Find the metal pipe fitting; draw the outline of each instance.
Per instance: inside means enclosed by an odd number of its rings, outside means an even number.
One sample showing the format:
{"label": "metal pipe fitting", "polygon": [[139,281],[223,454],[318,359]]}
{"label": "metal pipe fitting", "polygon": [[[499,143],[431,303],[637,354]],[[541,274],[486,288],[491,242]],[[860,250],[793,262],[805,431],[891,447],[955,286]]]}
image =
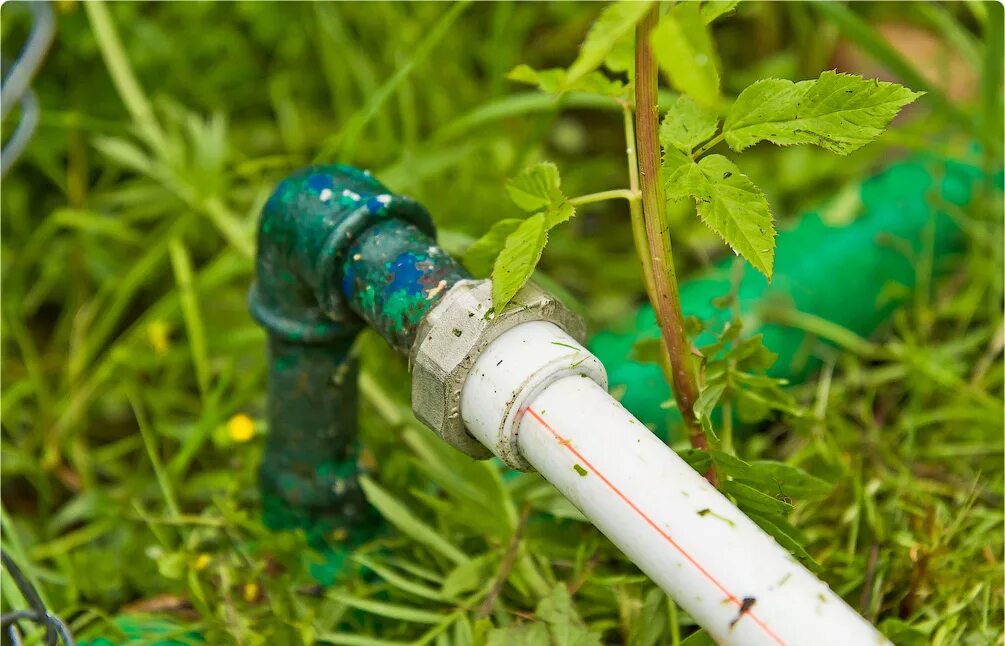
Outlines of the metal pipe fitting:
{"label": "metal pipe fitting", "polygon": [[486,347],[505,332],[523,323],[534,321],[547,321],[553,323],[577,340],[582,341],[585,335],[585,328],[581,319],[566,308],[557,300],[532,284],[525,286],[502,312],[494,313],[492,303],[492,286],[489,280],[465,280],[456,284],[428,314],[422,321],[411,353],[412,377],[412,407],[416,417],[451,445],[474,458],[485,458],[491,454],[488,447],[509,465],[520,470],[528,468],[505,431],[507,425],[500,426],[500,437],[481,442],[468,432],[461,415],[461,392],[470,370]]}

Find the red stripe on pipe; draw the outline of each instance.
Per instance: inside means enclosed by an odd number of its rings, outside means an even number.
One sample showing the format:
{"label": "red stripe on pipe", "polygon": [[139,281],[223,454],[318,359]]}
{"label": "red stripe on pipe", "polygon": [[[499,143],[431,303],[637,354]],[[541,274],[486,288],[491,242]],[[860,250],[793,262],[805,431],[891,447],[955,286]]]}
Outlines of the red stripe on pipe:
{"label": "red stripe on pipe", "polygon": [[[698,570],[701,574],[725,595],[729,601],[742,608],[742,602],[737,596],[733,594],[699,563],[679,544],[624,494],[609,480],[584,456],[572,445],[570,440],[563,437],[542,418],[536,411],[529,407],[525,410],[564,447],[573,454],[612,491]],[[748,616],[772,639],[781,646],[785,646],[785,642],[761,619],[749,609],[739,617]]]}

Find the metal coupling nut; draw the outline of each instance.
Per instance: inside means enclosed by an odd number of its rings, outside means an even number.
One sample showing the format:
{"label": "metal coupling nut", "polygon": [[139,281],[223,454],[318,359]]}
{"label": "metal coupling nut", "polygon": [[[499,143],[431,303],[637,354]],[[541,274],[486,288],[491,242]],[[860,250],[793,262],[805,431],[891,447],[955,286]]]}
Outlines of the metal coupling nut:
{"label": "metal coupling nut", "polygon": [[556,299],[533,284],[528,284],[516,294],[510,304],[501,312],[495,313],[492,307],[492,282],[486,279],[459,281],[424,318],[420,325],[410,358],[412,369],[412,407],[416,417],[448,443],[473,458],[482,459],[491,456],[491,452],[467,431],[460,413],[461,391],[470,370],[481,353],[492,341],[511,328],[530,321],[549,321],[580,342],[585,338],[585,327],[582,320]]}

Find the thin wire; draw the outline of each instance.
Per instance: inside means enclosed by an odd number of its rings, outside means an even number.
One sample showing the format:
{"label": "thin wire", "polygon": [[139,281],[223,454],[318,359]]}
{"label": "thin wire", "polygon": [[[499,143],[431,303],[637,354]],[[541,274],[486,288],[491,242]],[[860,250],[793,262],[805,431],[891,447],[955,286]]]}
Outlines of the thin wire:
{"label": "thin wire", "polygon": [[44,640],[47,646],[57,646],[62,639],[64,646],[76,646],[71,633],[65,624],[57,617],[49,613],[36,589],[4,550],[0,549],[0,559],[31,609],[14,611],[0,615],[0,627],[5,630],[12,645],[16,646],[22,643],[19,621],[31,621],[41,625],[45,628]]}
{"label": "thin wire", "polygon": [[27,42],[14,63],[4,76],[0,92],[0,119],[6,118],[16,104],[21,103],[21,116],[19,124],[11,137],[0,153],[0,176],[5,175],[25,150],[39,122],[39,105],[36,96],[28,86],[38,70],[53,40],[55,32],[55,21],[50,2],[37,1],[28,3],[33,19],[33,26]]}
{"label": "thin wire", "polygon": [[25,92],[21,101],[21,118],[14,132],[0,151],[0,177],[5,176],[9,170],[22,154],[30,141],[38,124],[40,111],[35,93],[29,88]]}
{"label": "thin wire", "polygon": [[19,55],[15,63],[4,76],[0,93],[0,119],[6,118],[12,109],[21,99],[42,62],[52,42],[55,32],[55,19],[50,2],[28,2],[34,25],[28,40]]}

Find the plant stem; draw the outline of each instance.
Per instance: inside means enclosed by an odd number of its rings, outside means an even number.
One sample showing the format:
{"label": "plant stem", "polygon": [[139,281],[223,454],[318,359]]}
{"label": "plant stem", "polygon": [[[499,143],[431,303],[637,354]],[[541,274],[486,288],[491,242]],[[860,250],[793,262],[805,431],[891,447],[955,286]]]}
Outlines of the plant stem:
{"label": "plant stem", "polygon": [[637,200],[637,191],[633,191],[624,189],[614,189],[575,197],[568,200],[569,203],[576,206],[614,199],[625,199],[630,201]]}
{"label": "plant stem", "polygon": [[692,159],[697,159],[724,139],[724,134],[721,133],[707,142],[700,148],[692,154]]}
{"label": "plant stem", "polygon": [[164,135],[157,121],[150,103],[137,80],[105,4],[101,2],[85,4],[85,9],[92,27],[99,50],[105,62],[114,85],[119,95],[134,121],[142,133],[148,136],[153,144],[162,150],[165,143]]}
{"label": "plant stem", "polygon": [[643,270],[643,275],[646,292],[650,302],[655,302],[653,289],[654,283],[651,258],[649,252],[644,218],[642,212],[640,197],[638,163],[635,142],[635,135],[632,111],[627,103],[623,103],[623,109],[624,125],[630,189],[637,197],[629,201],[630,215],[634,245]]}
{"label": "plant stem", "polygon": [[[636,107],[635,120],[636,140],[642,208],[649,253],[652,263],[652,288],[648,289],[672,370],[673,392],[689,434],[691,443],[695,448],[707,449],[708,445],[704,433],[693,412],[693,406],[699,396],[690,344],[685,333],[666,214],[664,190],[660,179],[659,162],[657,87],[657,72],[649,37],[658,19],[658,8],[654,6],[636,28],[635,63],[636,68],[635,89]],[[714,481],[714,471],[705,475]]]}

